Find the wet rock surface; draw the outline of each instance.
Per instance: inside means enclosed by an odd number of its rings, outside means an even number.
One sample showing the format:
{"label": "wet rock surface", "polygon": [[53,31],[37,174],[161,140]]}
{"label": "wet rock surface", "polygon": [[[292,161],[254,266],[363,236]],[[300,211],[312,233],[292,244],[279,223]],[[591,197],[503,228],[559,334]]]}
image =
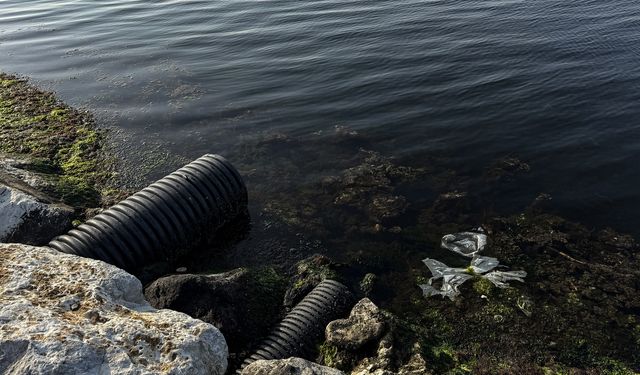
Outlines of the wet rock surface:
{"label": "wet rock surface", "polygon": [[284,297],[284,307],[291,308],[299,302],[316,286],[325,279],[339,279],[339,274],[336,266],[330,258],[322,255],[316,254],[297,263],[295,267],[295,273],[290,279],[289,284]]}
{"label": "wet rock surface", "polygon": [[386,325],[381,312],[376,305],[371,302],[368,298],[364,298],[357,303],[351,311],[350,316],[346,319],[342,319],[331,322],[326,328],[326,342],[339,348],[356,350],[369,343],[379,338],[385,331]]}
{"label": "wet rock surface", "polygon": [[238,269],[224,273],[207,275],[199,274],[179,274],[163,277],[153,282],[145,288],[145,296],[152,306],[159,308],[166,308],[182,312],[212,324],[219,328],[225,336],[232,352],[249,347],[257,340],[266,335],[270,329],[280,318],[283,312],[282,301],[286,280],[273,269]]}
{"label": "wet rock surface", "polygon": [[326,328],[326,340],[321,347],[319,361],[352,374],[372,374],[385,375],[408,374],[430,374],[423,353],[423,348],[418,335],[407,328],[406,324],[393,315],[380,309],[372,302],[368,298],[364,298],[355,305],[348,318],[331,322]]}
{"label": "wet rock surface", "polygon": [[133,276],[106,263],[57,252],[51,249],[12,244],[0,244],[0,251],[0,354],[0,373],[56,374],[115,373],[129,374],[224,374],[227,367],[227,348],[224,337],[215,327],[176,311],[154,309],[144,299],[140,282]]}
{"label": "wet rock surface", "polygon": [[77,208],[97,207],[102,204],[109,204],[111,193],[117,193],[111,186],[110,181],[115,175],[111,167],[111,161],[104,149],[104,132],[97,129],[94,118],[87,112],[70,107],[57,99],[53,93],[40,90],[32,86],[23,78],[0,73],[0,155],[0,167],[11,174],[67,204]]}
{"label": "wet rock surface", "polygon": [[70,207],[60,203],[56,204],[45,196],[34,192],[38,197],[16,187],[16,185],[11,186],[0,184],[0,242],[18,242],[35,245],[44,245],[52,238],[69,230],[72,226],[72,222],[75,216],[74,210]]}
{"label": "wet rock surface", "polygon": [[344,372],[328,367],[319,365],[315,363],[299,358],[288,358],[290,359],[276,360],[261,360],[254,362],[248,366],[242,371],[242,375],[344,375]]}

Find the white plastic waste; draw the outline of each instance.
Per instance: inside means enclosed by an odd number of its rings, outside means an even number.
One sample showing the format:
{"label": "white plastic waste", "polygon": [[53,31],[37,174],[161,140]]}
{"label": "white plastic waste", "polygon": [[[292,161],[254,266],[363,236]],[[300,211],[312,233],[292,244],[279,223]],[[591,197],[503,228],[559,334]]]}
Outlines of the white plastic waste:
{"label": "white plastic waste", "polygon": [[464,232],[453,234],[448,234],[442,237],[441,246],[444,248],[467,257],[472,257],[483,250],[487,243],[487,236],[479,230],[478,232]]}
{"label": "white plastic waste", "polygon": [[[427,258],[422,261],[428,267],[433,276],[428,280],[427,284],[421,284],[418,286],[422,289],[424,297],[429,297],[435,295],[440,295],[454,300],[460,293],[458,288],[466,281],[476,276],[487,279],[499,288],[505,288],[509,286],[508,281],[517,281],[524,282],[524,278],[527,275],[525,271],[508,271],[492,270],[499,265],[499,261],[495,258],[489,257],[477,256],[472,259],[468,268],[458,268],[450,267],[443,263],[434,259]],[[442,279],[442,284],[440,289],[436,289],[432,282]]]}
{"label": "white plastic waste", "polygon": [[[422,262],[428,267],[432,275],[426,284],[419,285],[425,297],[439,295],[453,300],[460,294],[459,287],[465,282],[475,276],[486,278],[496,286],[504,289],[509,286],[508,281],[517,281],[524,282],[524,278],[528,274],[524,271],[503,271],[494,269],[500,265],[497,258],[476,255],[483,250],[487,242],[487,236],[479,228],[479,232],[464,232],[445,235],[442,239],[442,247],[467,257],[472,257],[468,268],[454,268],[434,259],[426,258]],[[442,283],[439,289],[434,286],[434,281],[438,281],[442,278]]]}
{"label": "white plastic waste", "polygon": [[509,286],[507,283],[509,281],[515,281],[524,282],[524,278],[527,275],[525,271],[501,271],[497,270],[482,276],[486,278],[499,288],[505,288]]}
{"label": "white plastic waste", "polygon": [[475,256],[471,261],[470,266],[474,273],[481,274],[488,272],[495,268],[500,264],[497,258],[480,256]]}
{"label": "white plastic waste", "polygon": [[[424,297],[429,297],[435,295],[439,295],[450,298],[452,300],[458,295],[460,294],[458,287],[473,276],[468,273],[466,269],[449,267],[443,263],[434,259],[427,258],[422,261],[430,270],[433,276],[429,279],[427,284],[422,284],[418,286],[422,289]],[[433,282],[438,280],[442,278],[442,284],[439,290],[433,286]]]}
{"label": "white plastic waste", "polygon": [[457,274],[466,272],[466,269],[462,268],[454,268],[450,267],[443,263],[434,259],[427,258],[423,259],[423,263],[428,267],[432,274],[434,279],[438,279],[447,275]]}

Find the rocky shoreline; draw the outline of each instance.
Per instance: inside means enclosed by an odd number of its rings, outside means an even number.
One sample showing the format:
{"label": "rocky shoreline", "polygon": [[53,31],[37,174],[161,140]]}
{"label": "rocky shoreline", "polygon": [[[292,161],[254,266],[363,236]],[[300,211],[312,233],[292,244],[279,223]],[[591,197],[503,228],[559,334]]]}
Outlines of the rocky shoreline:
{"label": "rocky shoreline", "polygon": [[[55,252],[40,246],[128,194],[113,183],[117,176],[111,157],[104,149],[104,134],[89,114],[72,108],[20,78],[0,73],[0,367],[0,373],[117,373],[230,374],[279,320],[323,279],[336,279],[350,286],[359,300],[347,317],[329,323],[314,357],[255,362],[243,370],[242,374],[384,374],[632,374],[640,370],[640,296],[639,247],[633,238],[608,230],[594,231],[544,211],[549,197],[541,195],[519,215],[477,217],[472,186],[453,182],[454,171],[406,166],[364,147],[371,146],[356,133],[337,127],[334,146],[339,153],[359,146],[358,154],[345,157],[335,173],[295,193],[265,190],[260,220],[264,237],[235,249],[234,257],[247,257],[246,267],[217,256],[236,241],[233,228],[214,248],[181,260],[187,269],[171,264],[156,264],[134,276],[103,262]],[[426,282],[428,272],[419,262],[427,247],[433,252],[442,235],[475,227],[481,223],[490,241],[486,254],[528,274],[525,283],[501,290],[477,276],[460,288],[462,298],[455,301],[423,297],[417,285]],[[509,157],[486,169],[486,186],[499,187],[530,168],[527,164]],[[326,256],[319,245],[308,246],[305,252],[289,245],[274,228],[296,234],[299,244],[316,243],[306,238],[325,238],[335,248],[345,248],[339,262]],[[262,140],[251,147],[255,155],[285,148],[303,156],[307,151],[303,142],[280,136]],[[436,192],[425,207],[415,208],[402,189],[417,179],[428,179]],[[263,173],[301,174],[308,164],[294,165],[289,156],[272,158],[279,167]],[[256,174],[249,178],[270,180],[281,176],[261,176],[249,157],[239,158],[242,167]],[[227,269],[196,268],[203,257],[213,257]],[[401,258],[409,265],[395,268],[394,262]],[[350,236],[359,236],[361,243],[350,243]]]}

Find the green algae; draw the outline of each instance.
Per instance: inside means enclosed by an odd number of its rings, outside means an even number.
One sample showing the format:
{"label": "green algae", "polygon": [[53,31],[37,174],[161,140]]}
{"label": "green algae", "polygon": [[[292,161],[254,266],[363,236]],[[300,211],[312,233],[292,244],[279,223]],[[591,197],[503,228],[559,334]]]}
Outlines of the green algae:
{"label": "green algae", "polygon": [[26,80],[0,72],[0,153],[29,159],[29,162],[22,166],[24,169],[46,175],[51,182],[47,192],[64,202],[77,208],[95,207],[101,204],[101,191],[107,184],[113,173],[103,151],[104,139],[104,132],[97,129],[93,118],[89,113],[80,111],[70,107],[60,101],[51,93],[42,91],[30,85]]}
{"label": "green algae", "polygon": [[492,282],[485,278],[476,278],[478,279],[474,281],[473,285],[473,289],[477,294],[482,295],[488,296],[492,294],[492,293],[495,289],[495,285]]}
{"label": "green algae", "polygon": [[326,342],[325,342],[318,346],[318,352],[322,362],[327,366],[332,367],[338,367],[338,362],[336,358],[338,354],[338,349],[337,347]]}

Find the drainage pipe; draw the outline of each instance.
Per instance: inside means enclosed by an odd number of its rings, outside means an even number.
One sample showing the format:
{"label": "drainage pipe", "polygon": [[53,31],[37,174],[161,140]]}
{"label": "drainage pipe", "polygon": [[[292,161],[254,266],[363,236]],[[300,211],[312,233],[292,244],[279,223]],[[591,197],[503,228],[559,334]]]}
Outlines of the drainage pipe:
{"label": "drainage pipe", "polygon": [[47,246],[62,252],[102,260],[127,270],[134,270],[158,259],[170,257],[176,248],[187,243],[203,230],[214,231],[247,210],[247,190],[239,173],[227,160],[218,155],[206,154],[97,215],[65,234],[54,238]]}
{"label": "drainage pipe", "polygon": [[331,321],[344,317],[352,307],[353,303],[352,296],[347,287],[335,280],[325,280],[317,286],[299,303],[287,315],[272,331],[270,335],[260,343],[254,353],[243,362],[236,374],[240,374],[245,367],[258,360],[285,359],[291,357],[299,357],[308,358],[315,354],[317,344],[324,338],[325,328]]}

